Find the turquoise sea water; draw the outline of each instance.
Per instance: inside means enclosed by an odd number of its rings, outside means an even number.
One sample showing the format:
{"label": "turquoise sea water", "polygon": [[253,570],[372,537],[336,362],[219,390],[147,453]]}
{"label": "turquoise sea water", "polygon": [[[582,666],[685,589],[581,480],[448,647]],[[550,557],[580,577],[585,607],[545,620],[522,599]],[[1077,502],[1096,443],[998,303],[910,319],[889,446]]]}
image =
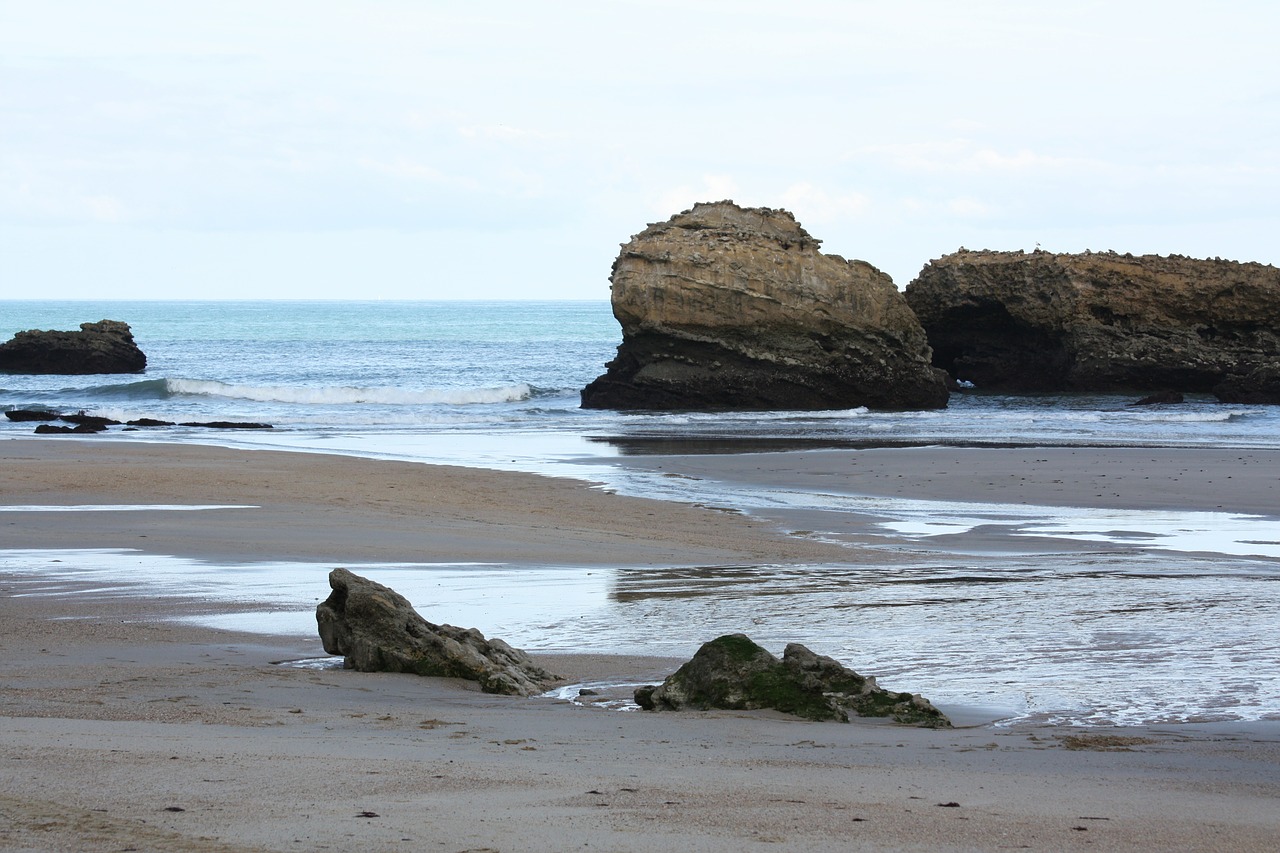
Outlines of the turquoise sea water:
{"label": "turquoise sea water", "polygon": [[[407,452],[426,435],[602,436],[628,438],[774,438],[862,442],[895,441],[1209,444],[1249,447],[1280,447],[1280,417],[1275,407],[1220,404],[1206,396],[1177,407],[1130,407],[1133,397],[1081,395],[1018,397],[975,394],[954,395],[949,409],[934,412],[874,413],[861,410],[815,413],[775,412],[740,414],[673,413],[623,414],[578,409],[579,389],[604,370],[622,336],[606,302],[0,302],[0,340],[24,329],[76,329],[80,323],[107,318],[128,321],[149,362],[146,374],[85,377],[0,376],[0,409],[33,406],[106,415],[122,420],[146,417],[175,421],[235,420],[273,423],[280,442],[353,434],[386,437],[389,448],[404,434]],[[5,423],[0,429],[28,433],[31,427]]]}
{"label": "turquoise sea water", "polygon": [[[744,630],[774,649],[793,639],[939,701],[1001,706],[1018,715],[1088,723],[1280,718],[1280,521],[1209,513],[1157,514],[893,500],[801,491],[743,491],[743,486],[640,474],[611,464],[619,455],[652,451],[718,452],[845,444],[1083,444],[1280,448],[1280,407],[1224,405],[1205,397],[1174,407],[1131,407],[1132,396],[955,394],[949,409],[933,412],[616,413],[578,409],[578,390],[602,371],[621,338],[606,302],[0,302],[0,340],[29,327],[70,329],[103,318],[127,321],[150,362],[144,375],[59,377],[0,375],[0,409],[38,407],[132,419],[266,421],[274,430],[241,434],[178,427],[114,434],[117,438],[211,442],[470,464],[591,478],[623,491],[739,509],[766,517],[804,508],[874,517],[897,561],[865,567],[720,566],[585,570],[564,567],[380,566],[368,572],[426,604],[429,619],[471,625],[529,648],[688,655],[702,641],[725,631]],[[274,602],[258,623],[263,630],[313,631],[309,608],[329,566],[218,566],[105,552],[59,555],[0,553],[5,570],[43,576],[120,577],[119,564],[151,595],[187,592]],[[935,545],[931,534],[995,525],[1029,543],[997,554],[962,553]],[[32,425],[5,422],[0,438],[28,436]]]}

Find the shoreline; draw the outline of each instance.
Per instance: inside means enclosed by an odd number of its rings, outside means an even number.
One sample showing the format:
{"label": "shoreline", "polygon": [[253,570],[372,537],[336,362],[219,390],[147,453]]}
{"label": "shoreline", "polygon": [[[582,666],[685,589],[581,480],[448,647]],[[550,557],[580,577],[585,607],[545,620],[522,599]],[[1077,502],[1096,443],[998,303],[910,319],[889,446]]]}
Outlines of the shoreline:
{"label": "shoreline", "polygon": [[[313,641],[189,628],[151,619],[160,606],[106,597],[87,607],[46,599],[29,614],[6,622],[15,632],[4,667],[5,738],[0,749],[0,849],[119,849],[199,851],[322,850],[336,844],[381,850],[562,850],[575,847],[654,853],[677,845],[708,851],[803,849],[983,850],[1007,846],[1071,850],[1270,850],[1280,823],[1273,806],[1280,793],[1280,723],[1199,724],[1097,729],[1028,725],[927,730],[860,720],[847,724],[807,722],[763,712],[627,713],[577,706],[561,700],[488,696],[451,680],[286,667],[278,662],[310,655]],[[662,666],[663,661],[548,655],[539,660],[578,678]]]}
{"label": "shoreline", "polygon": [[[850,724],[810,723],[770,713],[627,713],[580,706],[561,699],[494,697],[449,680],[282,666],[280,661],[323,656],[318,638],[240,633],[174,621],[175,613],[234,612],[253,601],[149,597],[88,578],[73,596],[0,572],[0,623],[6,627],[0,705],[7,733],[0,746],[0,849],[317,850],[337,847],[388,850],[697,850],[985,850],[1004,846],[1070,850],[1271,849],[1280,826],[1280,721],[1081,728],[1038,724],[923,730],[861,720]],[[744,560],[872,566],[892,563],[892,555],[787,535],[771,523],[720,510],[616,495],[580,483],[530,475],[286,452],[58,440],[0,444],[7,506],[96,503],[253,505],[241,510],[32,513],[0,509],[0,549],[114,547],[232,562],[270,557],[331,565],[348,558],[501,560],[516,565],[721,565]],[[677,662],[669,658],[533,652],[574,682],[658,677]],[[736,459],[747,482],[785,476],[755,455]],[[1233,488],[1194,497],[1246,502],[1271,494],[1265,477],[1244,497]],[[690,458],[691,477],[709,460]]]}

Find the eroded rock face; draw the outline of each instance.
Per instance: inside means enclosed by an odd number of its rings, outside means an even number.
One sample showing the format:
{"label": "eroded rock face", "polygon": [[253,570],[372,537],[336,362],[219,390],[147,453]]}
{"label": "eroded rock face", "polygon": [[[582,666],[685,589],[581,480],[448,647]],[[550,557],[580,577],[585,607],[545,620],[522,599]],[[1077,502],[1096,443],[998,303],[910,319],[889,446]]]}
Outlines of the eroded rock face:
{"label": "eroded rock face", "polygon": [[136,344],[127,323],[103,319],[97,323],[82,323],[79,331],[53,331],[31,330],[17,333],[10,341],[0,345],[0,371],[13,373],[74,375],[142,372],[146,367],[146,356]]}
{"label": "eroded rock face", "polygon": [[921,327],[889,277],[867,263],[820,253],[819,244],[786,210],[746,208],[724,201],[702,204],[644,230],[623,247],[611,274],[613,312],[623,328],[623,341],[606,373],[582,390],[582,405],[587,408],[674,410],[806,410],[866,407],[891,410],[944,407],[948,396],[943,377],[931,368],[929,348]]}
{"label": "eroded rock face", "polygon": [[930,262],[906,289],[906,298],[928,333],[936,365],[982,389],[1016,391],[1108,391],[1176,389],[1187,392],[1208,392],[1231,376],[1243,377],[1266,365],[1280,363],[1280,269],[1253,263],[1108,253],[1065,254],[961,251]]}
{"label": "eroded rock face", "polygon": [[1262,404],[1280,404],[1280,352],[1276,360],[1258,367],[1247,373],[1229,376],[1213,388],[1213,392],[1221,401],[1231,403]]}
{"label": "eroded rock face", "polygon": [[850,714],[868,717],[890,717],[900,723],[929,727],[948,727],[952,724],[941,712],[920,696],[888,691],[878,686],[874,678],[861,676],[829,657],[819,656],[801,644],[788,644],[780,660],[742,634],[733,634],[705,643],[691,659],[660,685],[639,688],[635,694],[636,703],[646,710],[710,709],[715,708],[742,710],[773,709],[809,719],[848,722]]}
{"label": "eroded rock face", "polygon": [[528,655],[498,639],[487,639],[477,630],[430,623],[417,614],[407,599],[389,588],[339,567],[330,573],[331,596],[317,607],[316,615],[323,646],[329,654],[345,656],[344,667],[367,672],[401,672],[429,676],[461,678],[478,682],[483,692],[526,696],[538,694],[558,678],[532,663]]}

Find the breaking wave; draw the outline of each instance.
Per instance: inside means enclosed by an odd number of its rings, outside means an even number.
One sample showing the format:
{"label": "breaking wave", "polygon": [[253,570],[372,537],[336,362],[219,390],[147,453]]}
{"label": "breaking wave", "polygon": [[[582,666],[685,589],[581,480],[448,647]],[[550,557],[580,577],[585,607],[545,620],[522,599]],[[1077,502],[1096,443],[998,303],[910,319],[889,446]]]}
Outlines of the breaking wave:
{"label": "breaking wave", "polygon": [[168,393],[176,395],[212,397],[304,405],[349,405],[353,404],[404,405],[442,404],[459,405],[509,403],[527,400],[534,396],[534,390],[526,383],[488,388],[428,389],[404,389],[392,387],[368,387],[346,386],[311,387],[283,385],[241,385],[209,380],[166,379]]}

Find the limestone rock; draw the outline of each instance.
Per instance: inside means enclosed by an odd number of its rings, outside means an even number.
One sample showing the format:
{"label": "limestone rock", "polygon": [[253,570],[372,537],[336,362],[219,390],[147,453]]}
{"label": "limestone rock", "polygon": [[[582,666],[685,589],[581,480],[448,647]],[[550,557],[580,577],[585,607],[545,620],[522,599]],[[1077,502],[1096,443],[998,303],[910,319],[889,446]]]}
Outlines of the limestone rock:
{"label": "limestone rock", "polygon": [[429,623],[416,612],[406,598],[387,587],[338,567],[329,574],[332,593],[316,610],[319,633],[326,653],[345,656],[344,667],[366,672],[400,672],[428,676],[461,678],[478,682],[483,692],[527,696],[541,693],[556,677],[534,664],[527,654],[498,639],[486,639],[479,631]]}
{"label": "limestone rock", "polygon": [[788,644],[780,660],[742,634],[725,635],[703,645],[693,657],[660,685],[638,688],[634,700],[645,710],[709,709],[714,708],[744,710],[773,709],[813,720],[849,721],[849,714],[871,717],[892,717],[896,722],[927,727],[950,727],[950,721],[928,701],[916,695],[888,691],[878,686],[874,678],[861,676],[829,657],[819,656],[801,644]]}
{"label": "limestone rock", "polygon": [[35,374],[59,374],[74,375],[143,372],[146,367],[146,355],[137,347],[128,323],[110,320],[103,320],[95,323],[83,323],[78,332],[30,330],[17,333],[10,341],[0,345],[0,372]]}
{"label": "limestone rock", "polygon": [[613,313],[622,326],[623,341],[605,373],[582,390],[584,408],[675,410],[806,410],[866,407],[890,410],[945,407],[948,395],[943,377],[930,366],[930,353],[924,333],[889,276],[867,263],[819,252],[819,243],[785,210],[740,207],[729,201],[699,204],[632,237],[614,263],[611,277]]}
{"label": "limestone rock", "polygon": [[936,365],[984,390],[1027,391],[1148,391],[1172,389],[1206,393],[1230,376],[1243,376],[1275,360],[1280,348],[1280,269],[1253,263],[1108,253],[1061,254],[962,250],[929,263],[906,289],[906,297],[929,335]]}

